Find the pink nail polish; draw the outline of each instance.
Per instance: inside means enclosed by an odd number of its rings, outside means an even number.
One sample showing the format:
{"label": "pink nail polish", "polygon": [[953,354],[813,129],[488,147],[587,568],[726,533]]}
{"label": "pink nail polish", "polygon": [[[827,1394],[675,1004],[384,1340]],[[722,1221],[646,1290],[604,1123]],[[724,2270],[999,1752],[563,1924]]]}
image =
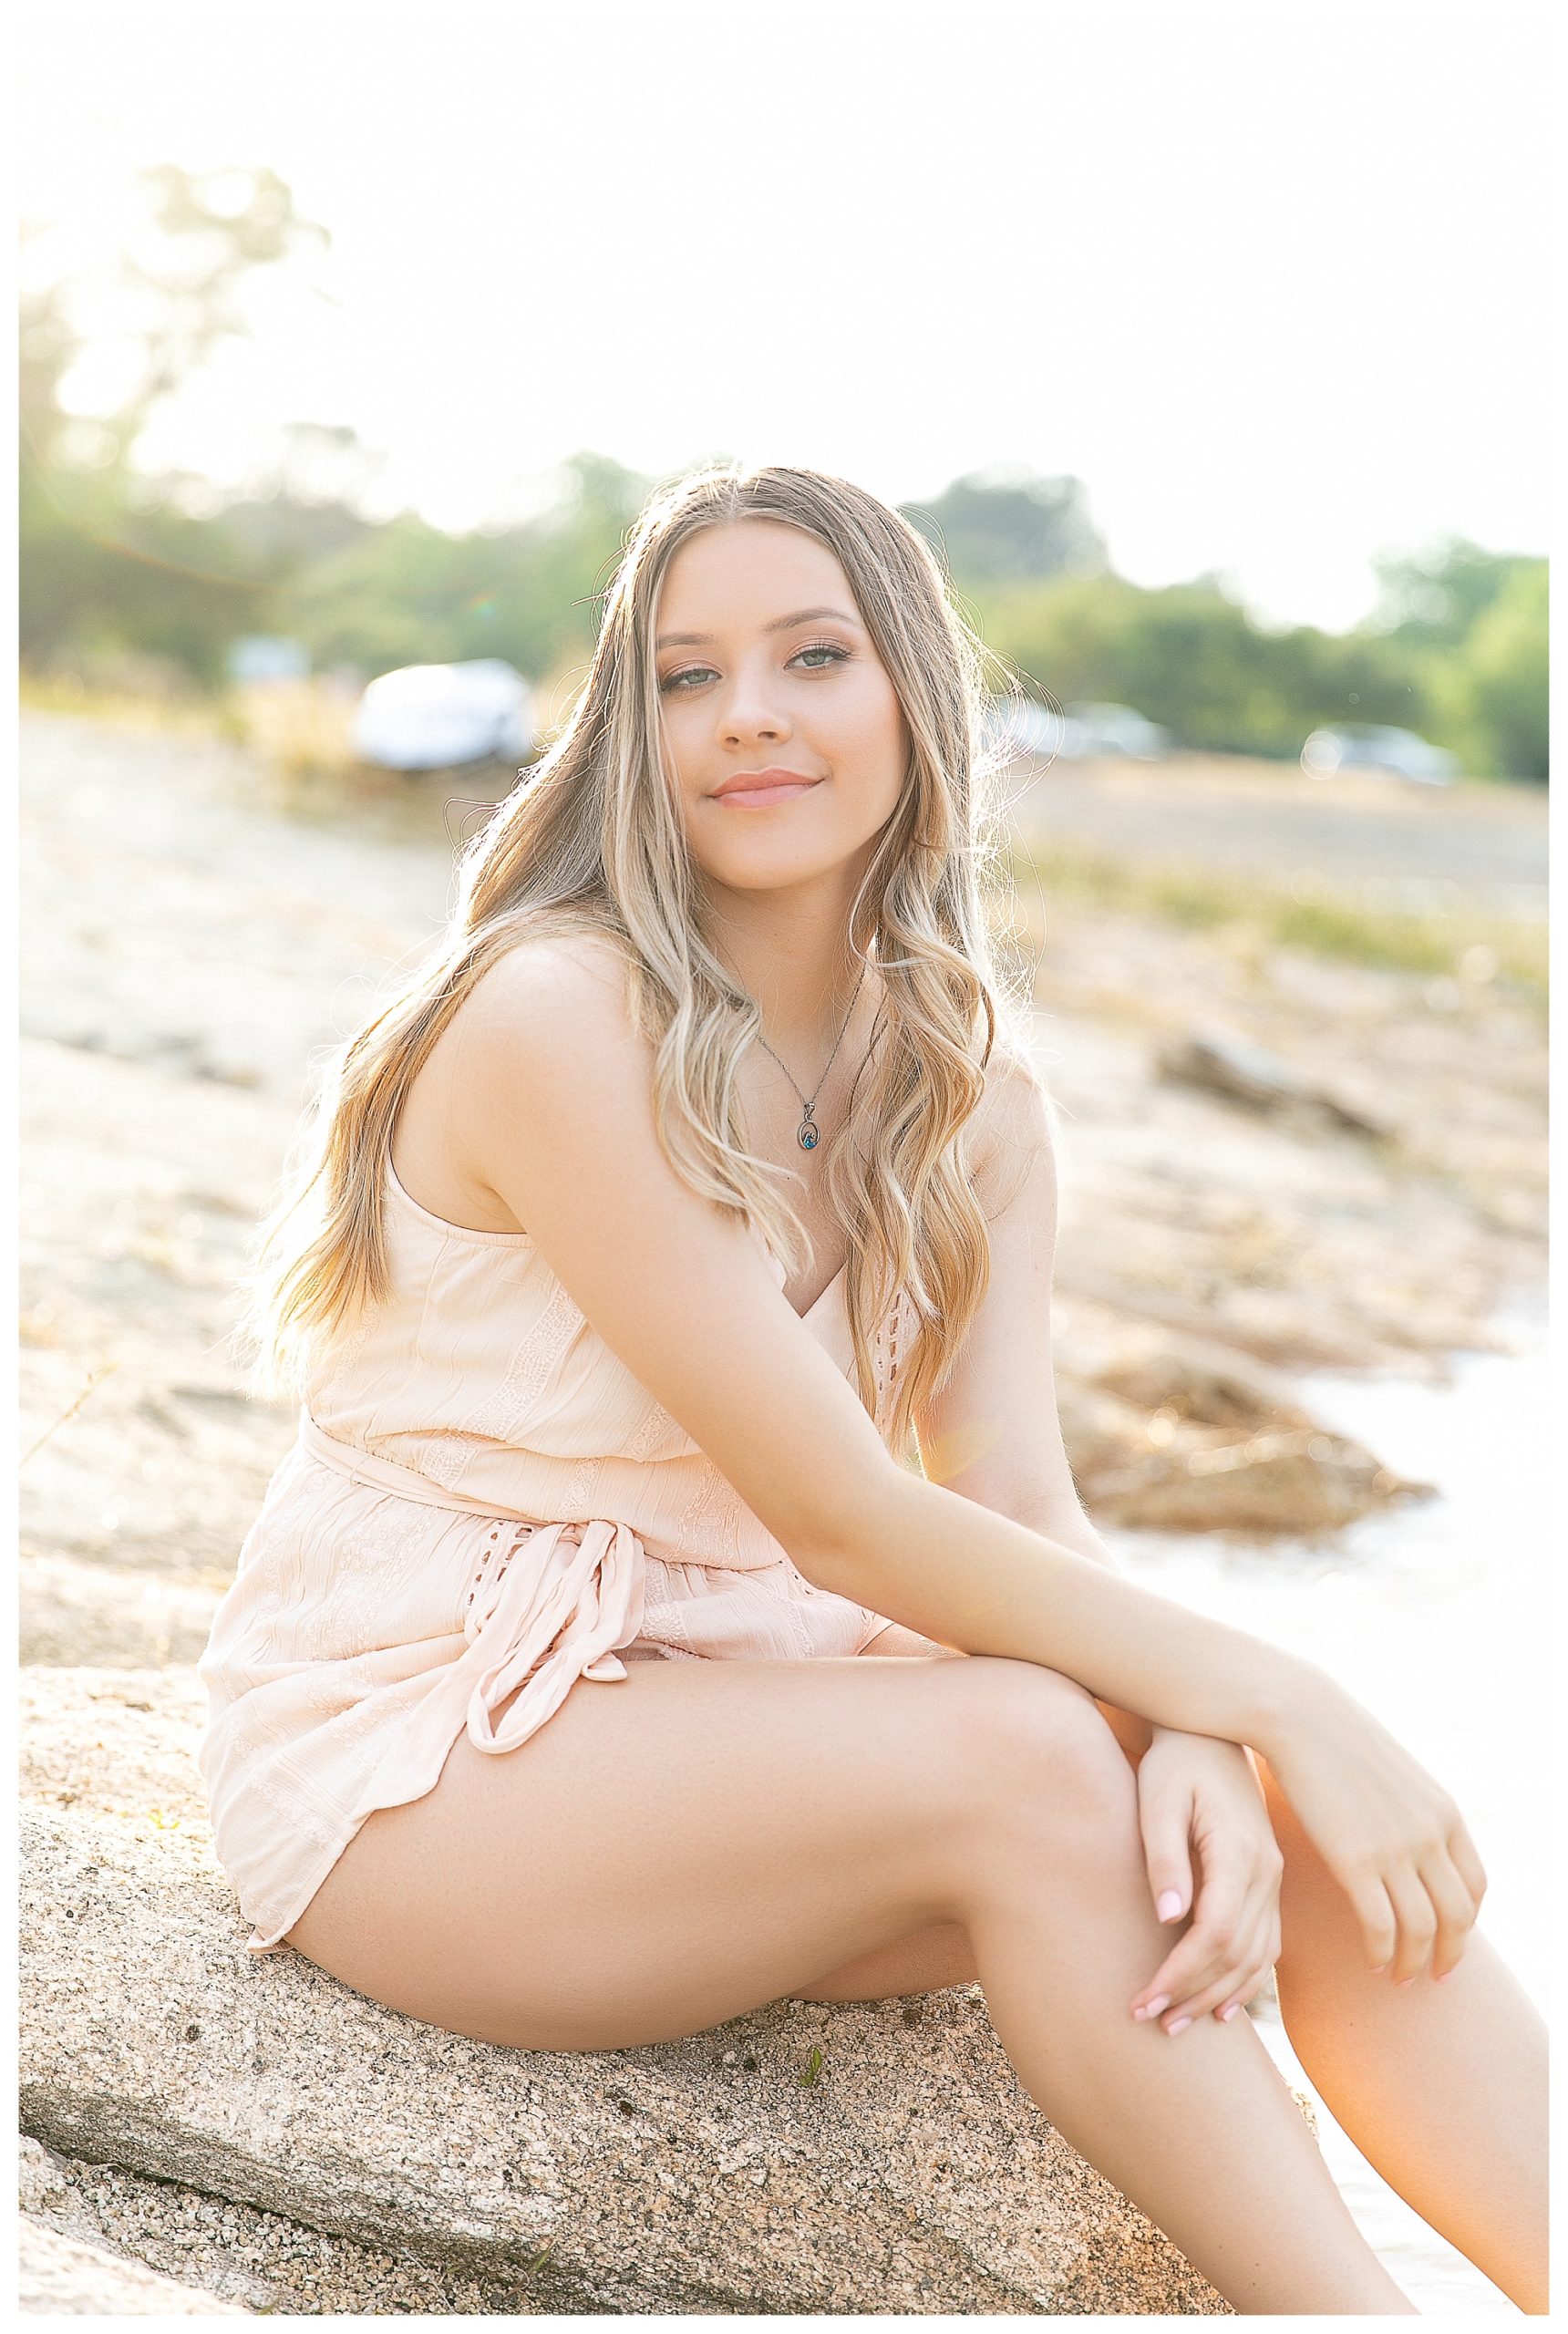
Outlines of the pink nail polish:
{"label": "pink nail polish", "polygon": [[1236,2016],[1241,2005],[1233,2003],[1220,2012],[1221,2022],[1228,2022]]}
{"label": "pink nail polish", "polygon": [[1413,1977],[1398,1982],[1397,1989],[1401,1990],[1408,1989],[1415,1981]]}
{"label": "pink nail polish", "polygon": [[1181,1913],[1181,1899],[1179,1894],[1172,1890],[1167,1890],[1157,1900],[1157,1916],[1162,1923],[1173,1920]]}
{"label": "pink nail polish", "polygon": [[1171,1998],[1165,1994],[1154,1998],[1147,2006],[1142,2015],[1147,2018],[1155,2019],[1161,2015],[1171,2005]]}
{"label": "pink nail polish", "polygon": [[1167,2029],[1168,2033],[1173,2037],[1191,2026],[1192,2022],[1191,2017],[1184,2016],[1174,2020]]}

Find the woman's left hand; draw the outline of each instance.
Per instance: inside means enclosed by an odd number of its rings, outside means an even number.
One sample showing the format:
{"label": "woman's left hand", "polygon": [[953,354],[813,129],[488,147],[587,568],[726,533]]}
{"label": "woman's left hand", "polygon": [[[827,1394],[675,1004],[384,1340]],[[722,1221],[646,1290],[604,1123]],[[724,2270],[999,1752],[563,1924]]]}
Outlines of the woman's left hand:
{"label": "woman's left hand", "polygon": [[1206,2013],[1231,2018],[1259,1990],[1280,1950],[1279,1894],[1284,1864],[1255,1770],[1247,1750],[1232,1742],[1157,1728],[1138,1769],[1140,1817],[1150,1890],[1161,1919],[1175,1923],[1193,1912],[1192,1922],[1130,2006],[1134,2019],[1157,2020],[1171,2034]]}

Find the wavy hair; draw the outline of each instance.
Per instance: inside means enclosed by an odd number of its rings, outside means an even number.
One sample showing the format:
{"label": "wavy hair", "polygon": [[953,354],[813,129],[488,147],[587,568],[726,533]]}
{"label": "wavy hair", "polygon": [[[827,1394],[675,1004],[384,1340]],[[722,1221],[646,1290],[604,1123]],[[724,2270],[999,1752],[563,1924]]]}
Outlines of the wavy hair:
{"label": "wavy hair", "polygon": [[631,1017],[652,1048],[655,1122],[670,1164],[696,1192],[744,1214],[792,1271],[812,1248],[788,1195],[792,1174],[748,1152],[737,1072],[760,1031],[760,1014],[711,946],[665,745],[653,643],[661,586],[676,552],[699,530],[753,518],[800,527],[835,554],[901,704],[911,746],[903,789],[859,885],[846,935],[851,956],[875,962],[883,1002],[844,1132],[825,1160],[828,1208],[846,1239],[845,1292],[860,1399],[877,1417],[872,1341],[902,1286],[916,1317],[880,1428],[893,1451],[908,1455],[913,1418],[949,1375],[988,1283],[990,1248],[965,1138],[995,1056],[1026,1065],[1022,971],[1001,972],[985,908],[1000,861],[990,834],[1001,756],[986,743],[985,650],[956,606],[928,543],[902,515],[852,483],[806,468],[699,469],[654,492],[631,532],[610,586],[588,677],[560,735],[459,854],[455,905],[441,942],[360,1029],[333,1052],[282,1198],[261,1230],[242,1333],[255,1358],[253,1382],[273,1391],[302,1382],[313,1355],[387,1292],[387,1182],[393,1132],[409,1088],[466,997],[504,954],[542,929],[592,931],[613,942],[624,960]]}

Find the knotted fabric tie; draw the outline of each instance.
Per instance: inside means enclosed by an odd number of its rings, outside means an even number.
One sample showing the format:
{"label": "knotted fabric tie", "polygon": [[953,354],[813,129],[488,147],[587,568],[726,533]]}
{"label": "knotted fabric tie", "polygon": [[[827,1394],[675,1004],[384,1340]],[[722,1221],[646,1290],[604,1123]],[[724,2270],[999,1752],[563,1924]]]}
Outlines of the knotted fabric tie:
{"label": "knotted fabric tie", "polygon": [[[501,1561],[502,1534],[480,1574],[463,1632],[469,1643],[415,1707],[356,1804],[356,1822],[380,1808],[401,1804],[432,1788],[457,1736],[464,1730],[477,1750],[498,1754],[521,1745],[552,1716],[580,1676],[600,1683],[624,1679],[628,1672],[614,1649],[633,1643],[643,1626],[646,1557],[641,1540],[627,1524],[610,1519],[542,1522],[449,1490],[414,1471],[343,1443],[302,1413],[299,1440],[308,1453],[357,1484],[451,1512],[533,1527]],[[498,1725],[493,1713],[521,1686],[516,1699]]]}

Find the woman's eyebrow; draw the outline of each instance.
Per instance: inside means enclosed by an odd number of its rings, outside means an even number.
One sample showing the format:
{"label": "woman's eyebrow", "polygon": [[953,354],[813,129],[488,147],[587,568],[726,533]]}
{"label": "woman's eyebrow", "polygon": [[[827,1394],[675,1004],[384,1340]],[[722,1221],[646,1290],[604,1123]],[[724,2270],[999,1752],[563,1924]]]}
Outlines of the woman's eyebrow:
{"label": "woman's eyebrow", "polygon": [[[805,621],[828,617],[858,628],[858,620],[833,607],[823,606],[805,609],[778,618],[763,627],[764,632],[771,634],[786,630]],[[655,643],[657,649],[677,645],[710,645],[714,636],[696,633],[669,633],[659,635]]]}

